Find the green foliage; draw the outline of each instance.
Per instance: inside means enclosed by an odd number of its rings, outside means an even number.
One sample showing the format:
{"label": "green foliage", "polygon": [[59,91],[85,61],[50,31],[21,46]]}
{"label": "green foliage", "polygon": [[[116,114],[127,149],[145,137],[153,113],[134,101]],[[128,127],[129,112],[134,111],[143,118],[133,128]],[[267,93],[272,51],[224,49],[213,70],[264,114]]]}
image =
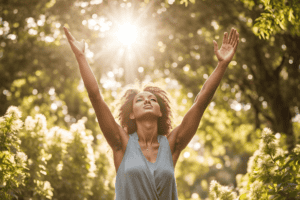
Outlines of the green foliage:
{"label": "green foliage", "polygon": [[[299,174],[300,166],[300,146],[298,143],[291,153],[283,150],[279,145],[279,139],[276,138],[270,129],[265,128],[262,133],[259,149],[255,151],[253,155],[249,160],[248,165],[247,174],[243,175],[239,174],[237,177],[238,184],[237,188],[240,194],[239,199],[242,200],[263,200],[274,199],[278,200],[285,199],[292,199],[290,200],[300,199],[300,178]],[[221,186],[217,181],[212,181],[210,185],[210,199],[215,200],[231,200],[236,199],[236,194],[233,189],[225,186]]]}
{"label": "green foliage", "polygon": [[237,198],[237,194],[230,189],[229,187],[220,185],[217,181],[213,180],[210,184],[210,199],[213,200],[235,200]]}
{"label": "green foliage", "polygon": [[[194,192],[205,198],[208,192],[207,185],[214,176],[223,185],[236,184],[234,176],[238,173],[245,173],[247,160],[257,147],[261,129],[267,126],[287,137],[300,136],[299,122],[292,125],[291,118],[298,113],[300,93],[294,93],[300,89],[299,68],[299,5],[296,1],[264,0],[197,0],[125,1],[98,1],[103,3],[92,4],[97,1],[43,0],[37,1],[23,0],[20,4],[15,1],[1,1],[0,6],[1,17],[0,34],[0,94],[0,115],[3,115],[10,105],[19,105],[23,115],[22,120],[29,116],[28,121],[35,121],[32,126],[37,129],[31,132],[26,127],[17,133],[22,140],[20,152],[25,151],[31,156],[24,163],[31,170],[21,170],[24,176],[26,187],[20,183],[18,189],[35,199],[53,195],[53,198],[64,199],[65,195],[84,196],[90,199],[112,199],[114,193],[113,174],[109,174],[112,163],[112,155],[107,155],[108,148],[95,119],[95,115],[83,86],[76,61],[64,37],[61,29],[63,25],[69,26],[76,38],[86,40],[95,56],[88,59],[94,73],[101,84],[100,88],[106,102],[111,109],[114,98],[111,93],[117,91],[102,87],[104,82],[112,83],[110,79],[104,79],[109,71],[115,73],[113,78],[122,88],[124,84],[123,75],[117,75],[115,70],[125,69],[122,59],[116,57],[119,53],[111,51],[110,45],[105,45],[111,32],[104,32],[93,29],[117,18],[120,14],[135,8],[145,14],[144,31],[155,35],[156,40],[149,40],[144,48],[148,52],[145,56],[142,51],[138,53],[137,66],[143,66],[145,71],[139,74],[139,80],[151,78],[156,82],[158,77],[167,85],[174,88],[173,97],[177,102],[178,116],[173,119],[174,126],[181,123],[182,118],[216,65],[213,53],[212,39],[217,40],[220,46],[223,34],[233,26],[239,30],[240,41],[236,57],[229,66],[212,102],[201,120],[201,124],[191,145],[180,156],[176,170],[179,194],[182,199],[189,199]],[[79,175],[78,180],[71,175],[79,173],[70,166],[69,162],[83,171],[85,175],[89,174],[90,160],[85,153],[90,149],[87,144],[74,139],[67,140],[64,136],[75,137],[76,133],[71,133],[68,127],[83,117],[87,116],[86,127],[91,130],[94,138],[92,146],[96,168],[94,177],[87,178],[83,175]],[[44,131],[37,127],[37,119],[42,117],[37,113],[43,113],[47,120],[47,127]],[[270,40],[260,41],[253,33],[254,29],[259,36],[262,32]],[[90,27],[90,19],[96,19],[100,22],[94,27]],[[87,187],[85,191],[69,187],[71,183],[79,187]],[[239,111],[231,108],[236,104],[242,106]],[[79,145],[77,158],[74,145]],[[89,138],[91,133],[86,130],[86,134]],[[184,153],[190,153],[187,159]],[[217,164],[223,168],[216,169]],[[145,6],[146,1],[150,7]]]}
{"label": "green foliage", "polygon": [[25,180],[28,175],[26,171],[27,167],[26,160],[27,162],[27,156],[20,148],[20,144],[21,142],[17,135],[18,131],[22,128],[23,122],[20,120],[21,114],[17,107],[11,106],[3,117],[0,117],[0,193],[1,199],[15,199],[20,192],[19,187],[25,184]]}
{"label": "green foliage", "polygon": [[0,156],[1,160],[0,164],[1,172],[1,182],[0,194],[7,199],[25,198],[34,199],[97,199],[101,198],[108,199],[112,199],[114,194],[114,188],[109,180],[113,180],[113,174],[109,173],[107,169],[112,164],[105,154],[106,150],[102,143],[96,146],[92,143],[94,139],[90,131],[85,128],[86,119],[83,118],[76,123],[72,124],[69,131],[58,127],[47,128],[47,122],[45,116],[41,114],[34,115],[36,117],[27,116],[24,124],[24,128],[22,129],[23,122],[19,119],[22,113],[15,107],[10,107],[5,116],[0,118],[1,148]]}
{"label": "green foliage", "polygon": [[47,160],[52,156],[47,153],[45,147],[47,144],[46,140],[47,130],[47,124],[45,116],[41,114],[37,114],[34,119],[30,116],[26,117],[25,124],[25,129],[19,131],[18,137],[22,140],[21,147],[24,151],[28,157],[27,164],[29,169],[28,171],[30,176],[26,182],[25,186],[21,187],[22,193],[20,196],[25,197],[36,199],[52,199],[53,194],[51,184],[50,182],[46,180],[47,171],[46,166]]}
{"label": "green foliage", "polygon": [[180,4],[185,4],[185,6],[188,6],[189,2],[194,4],[195,2],[195,0],[180,0]]}
{"label": "green foliage", "polygon": [[261,38],[266,39],[270,39],[270,36],[274,35],[277,33],[285,32],[289,32],[293,35],[300,36],[300,25],[299,21],[300,17],[300,5],[298,0],[287,0],[289,1],[281,0],[262,0],[258,1],[248,0],[242,0],[246,6],[252,9],[256,3],[259,7],[264,9],[261,12],[260,16],[255,19],[256,23],[254,24],[253,29],[254,33]]}
{"label": "green foliage", "polygon": [[[198,0],[194,5],[185,8],[177,5],[172,6],[165,12],[159,15],[163,25],[160,26],[160,40],[166,47],[164,52],[158,52],[155,56],[155,65],[159,67],[162,72],[171,71],[165,77],[171,77],[175,79],[185,88],[186,92],[191,92],[196,96],[207,78],[212,72],[216,64],[216,59],[214,61],[212,39],[221,43],[224,32],[229,32],[231,27],[236,27],[240,34],[240,41],[236,56],[229,65],[223,78],[220,87],[216,92],[213,101],[217,107],[235,113],[232,117],[235,125],[239,126],[246,122],[239,121],[241,118],[258,130],[267,126],[280,133],[286,135],[289,150],[295,146],[295,140],[291,118],[296,115],[299,107],[299,94],[293,91],[299,90],[299,61],[298,57],[299,49],[295,44],[299,42],[299,37],[294,37],[290,31],[294,26],[273,36],[268,40],[259,40],[252,31],[255,20],[263,12],[263,4],[259,1],[246,0],[248,8],[240,1],[219,1],[215,0],[207,1]],[[211,125],[214,129],[218,123]],[[248,141],[253,135],[249,134]],[[293,99],[291,102],[286,99]],[[248,112],[243,112],[244,108]]]}
{"label": "green foliage", "polygon": [[248,165],[247,174],[243,176],[241,175],[237,176],[238,181],[238,185],[241,200],[278,199],[300,199],[300,178],[299,174],[300,166],[300,145],[298,144],[291,153],[283,150],[281,146],[279,146],[279,140],[275,138],[271,130],[266,128],[263,132],[260,147],[249,160]]}

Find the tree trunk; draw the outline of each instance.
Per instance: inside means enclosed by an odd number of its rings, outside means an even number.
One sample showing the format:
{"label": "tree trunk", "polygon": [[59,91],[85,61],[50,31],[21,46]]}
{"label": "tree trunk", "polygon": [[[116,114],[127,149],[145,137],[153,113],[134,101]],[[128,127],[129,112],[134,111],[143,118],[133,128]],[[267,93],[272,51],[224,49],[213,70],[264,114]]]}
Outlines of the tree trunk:
{"label": "tree trunk", "polygon": [[295,146],[295,138],[293,130],[292,117],[291,113],[287,104],[280,95],[276,95],[270,102],[271,103],[271,107],[273,111],[274,115],[274,123],[272,124],[274,132],[275,133],[280,132],[278,133],[282,133],[286,135],[286,143],[288,147],[288,150],[291,151]]}

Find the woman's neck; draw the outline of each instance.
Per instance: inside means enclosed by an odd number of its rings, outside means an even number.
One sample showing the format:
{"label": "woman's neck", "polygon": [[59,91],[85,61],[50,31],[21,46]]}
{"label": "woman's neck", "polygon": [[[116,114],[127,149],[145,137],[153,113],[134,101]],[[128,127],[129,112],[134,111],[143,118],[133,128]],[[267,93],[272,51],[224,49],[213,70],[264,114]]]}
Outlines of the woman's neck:
{"label": "woman's neck", "polygon": [[158,133],[157,130],[157,120],[151,121],[147,120],[149,121],[136,121],[137,127],[137,133],[139,138],[139,142],[146,145],[147,146],[152,146],[152,144],[158,143],[157,138]]}

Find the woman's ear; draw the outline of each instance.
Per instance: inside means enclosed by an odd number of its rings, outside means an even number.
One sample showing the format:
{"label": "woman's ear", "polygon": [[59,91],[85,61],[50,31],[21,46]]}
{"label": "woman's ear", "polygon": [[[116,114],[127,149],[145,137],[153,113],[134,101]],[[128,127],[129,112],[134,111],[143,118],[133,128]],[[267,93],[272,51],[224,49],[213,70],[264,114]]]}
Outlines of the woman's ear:
{"label": "woman's ear", "polygon": [[132,112],[129,117],[131,118],[129,119],[133,119],[131,120],[135,119],[134,114]]}

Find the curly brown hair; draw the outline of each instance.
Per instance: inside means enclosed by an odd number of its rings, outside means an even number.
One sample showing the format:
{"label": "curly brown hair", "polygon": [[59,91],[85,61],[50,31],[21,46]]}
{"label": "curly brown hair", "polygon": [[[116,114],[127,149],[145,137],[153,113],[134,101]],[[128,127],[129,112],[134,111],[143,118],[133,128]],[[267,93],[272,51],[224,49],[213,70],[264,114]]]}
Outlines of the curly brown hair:
{"label": "curly brown hair", "polygon": [[150,92],[156,96],[162,115],[162,117],[158,118],[158,123],[157,121],[158,129],[158,134],[161,135],[168,135],[171,128],[172,128],[171,123],[172,112],[171,110],[169,96],[167,92],[160,88],[156,86],[151,86],[147,85],[149,86],[144,86],[144,88],[139,91],[138,89],[127,89],[121,99],[122,102],[119,110],[119,114],[118,117],[120,121],[120,123],[123,128],[127,127],[128,134],[131,134],[137,131],[137,128],[135,119],[130,119],[130,115],[133,111],[133,101],[136,95],[140,92],[141,92],[145,91]]}

